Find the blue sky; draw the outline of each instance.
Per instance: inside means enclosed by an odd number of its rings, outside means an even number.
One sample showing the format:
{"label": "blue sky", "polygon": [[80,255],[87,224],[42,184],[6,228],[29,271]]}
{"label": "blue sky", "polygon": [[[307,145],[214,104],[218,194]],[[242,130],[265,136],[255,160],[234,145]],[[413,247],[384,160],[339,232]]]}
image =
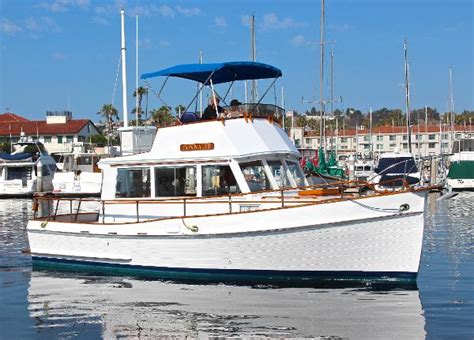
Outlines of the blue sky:
{"label": "blue sky", "polygon": [[[200,50],[206,63],[250,59],[250,40],[249,15],[254,14],[256,19],[257,60],[280,67],[284,76],[277,81],[276,90],[279,104],[282,86],[285,92],[286,108],[301,111],[311,108],[311,104],[300,102],[303,95],[307,101],[319,99],[319,48],[320,0],[164,1],[127,0],[114,1],[94,0],[0,0],[0,112],[10,111],[31,119],[43,119],[46,110],[71,109],[75,118],[99,119],[96,114],[103,104],[112,102],[120,52],[120,8],[125,8],[126,14],[129,112],[135,103],[131,94],[135,86],[135,15],[139,14],[139,73],[151,72],[177,64],[197,62]],[[362,110],[404,107],[403,78],[403,40],[407,38],[411,75],[413,109],[430,105],[443,113],[447,110],[449,65],[453,66],[453,90],[455,110],[474,109],[474,71],[473,66],[474,0],[326,0],[326,38],[335,55],[335,97],[343,96],[343,104],[335,104],[336,108],[354,107]],[[186,80],[172,80],[164,90],[163,97],[170,106],[187,105],[192,98],[195,85]],[[120,76],[113,104],[121,110],[121,80]],[[243,101],[243,84],[237,85],[232,95]],[[149,109],[163,105],[150,93]],[[157,92],[163,81],[155,78],[151,83]],[[328,95],[328,70],[327,66],[324,90]],[[271,90],[266,102],[274,102],[274,91]],[[268,82],[259,85],[261,93]]]}

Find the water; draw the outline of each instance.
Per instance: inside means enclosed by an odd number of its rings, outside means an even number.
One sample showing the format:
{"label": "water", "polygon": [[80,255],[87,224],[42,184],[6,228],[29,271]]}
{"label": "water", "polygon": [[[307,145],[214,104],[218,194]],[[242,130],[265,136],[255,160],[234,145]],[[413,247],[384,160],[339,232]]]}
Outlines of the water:
{"label": "water", "polygon": [[205,285],[147,280],[126,277],[94,276],[83,274],[32,270],[30,257],[20,252],[27,247],[26,223],[31,214],[31,200],[0,200],[0,339],[40,338],[117,338],[121,337],[144,338],[157,336],[180,338],[235,337],[239,338],[292,337],[304,337],[328,339],[443,339],[447,338],[474,339],[474,229],[472,220],[474,216],[474,193],[462,193],[451,200],[437,203],[432,196],[426,220],[425,238],[417,289],[385,288],[366,286],[344,288],[338,287],[301,288],[235,286],[220,284]]}

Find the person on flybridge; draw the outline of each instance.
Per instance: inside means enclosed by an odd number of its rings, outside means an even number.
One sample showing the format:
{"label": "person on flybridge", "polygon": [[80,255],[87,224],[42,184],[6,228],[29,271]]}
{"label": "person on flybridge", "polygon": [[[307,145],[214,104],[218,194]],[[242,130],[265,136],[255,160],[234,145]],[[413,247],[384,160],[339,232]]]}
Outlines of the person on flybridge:
{"label": "person on flybridge", "polygon": [[230,103],[230,106],[227,111],[226,116],[228,118],[237,118],[241,116],[242,114],[240,107],[240,105],[243,105],[237,99],[233,99]]}
{"label": "person on flybridge", "polygon": [[213,96],[211,95],[208,100],[208,105],[204,111],[201,120],[206,120],[215,119],[219,116],[223,114],[224,114],[224,110],[220,105],[219,107],[220,100],[218,96]]}

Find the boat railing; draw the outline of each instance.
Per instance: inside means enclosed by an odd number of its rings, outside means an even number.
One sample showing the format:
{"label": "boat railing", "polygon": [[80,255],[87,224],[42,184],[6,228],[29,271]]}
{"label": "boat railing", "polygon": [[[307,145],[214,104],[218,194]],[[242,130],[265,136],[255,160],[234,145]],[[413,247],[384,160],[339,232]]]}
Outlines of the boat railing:
{"label": "boat railing", "polygon": [[[274,190],[267,190],[256,192],[232,194],[208,197],[181,197],[144,199],[140,198],[105,200],[94,198],[86,198],[43,196],[34,198],[33,205],[34,219],[65,222],[93,222],[106,223],[107,210],[113,205],[134,205],[134,211],[127,216],[136,216],[132,222],[150,221],[141,216],[140,209],[149,204],[168,205],[181,205],[181,215],[163,217],[193,217],[198,216],[188,214],[189,205],[200,204],[211,204],[227,205],[225,213],[229,214],[241,212],[235,209],[236,204],[267,204],[271,209],[316,204],[344,199],[351,199],[362,196],[367,190],[372,190],[375,195],[385,194],[391,191],[375,190],[373,185],[365,181],[352,180],[354,181],[341,181],[317,184],[295,188],[282,188]],[[404,190],[411,190],[405,180]],[[258,198],[253,199],[258,194]]]}

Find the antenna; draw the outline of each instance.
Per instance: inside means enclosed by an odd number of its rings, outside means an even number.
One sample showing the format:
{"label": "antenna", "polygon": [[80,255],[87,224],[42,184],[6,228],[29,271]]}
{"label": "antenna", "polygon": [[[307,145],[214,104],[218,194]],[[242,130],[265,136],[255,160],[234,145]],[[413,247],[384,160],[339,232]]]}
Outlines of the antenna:
{"label": "antenna", "polygon": [[[255,18],[254,14],[252,14],[251,19],[251,57],[253,62],[257,61],[256,60],[256,41],[255,22]],[[257,97],[257,87],[256,80],[252,78],[252,86],[251,91],[252,103],[256,103]]]}

